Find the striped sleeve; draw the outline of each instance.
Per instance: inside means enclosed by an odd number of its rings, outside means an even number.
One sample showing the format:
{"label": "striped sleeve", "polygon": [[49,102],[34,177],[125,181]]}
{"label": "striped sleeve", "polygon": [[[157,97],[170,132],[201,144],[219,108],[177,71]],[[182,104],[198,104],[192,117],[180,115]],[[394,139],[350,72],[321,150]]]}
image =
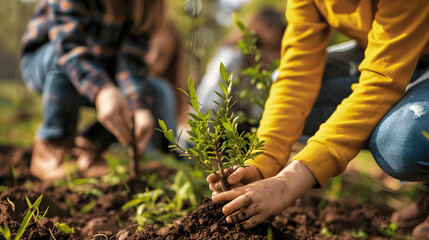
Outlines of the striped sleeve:
{"label": "striped sleeve", "polygon": [[96,95],[103,85],[112,81],[99,62],[100,47],[94,44],[94,40],[83,30],[87,29],[90,22],[90,13],[88,10],[88,1],[80,0],[48,0],[50,15],[55,20],[55,27],[50,30],[49,37],[51,41],[56,41],[57,52],[58,56],[58,64],[65,69],[64,71],[78,91],[93,102]]}
{"label": "striped sleeve", "polygon": [[148,49],[148,37],[146,34],[136,35],[128,34],[123,41],[117,57],[117,70],[116,79],[120,88],[129,102],[129,107],[133,110],[140,108],[146,108],[148,104],[148,97],[149,95],[146,78],[147,72],[147,67],[144,58]]}

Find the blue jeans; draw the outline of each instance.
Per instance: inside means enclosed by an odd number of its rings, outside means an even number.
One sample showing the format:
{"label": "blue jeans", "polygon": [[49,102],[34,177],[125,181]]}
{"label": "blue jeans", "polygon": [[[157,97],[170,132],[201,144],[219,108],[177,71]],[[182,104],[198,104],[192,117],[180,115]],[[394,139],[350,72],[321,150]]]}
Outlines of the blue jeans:
{"label": "blue jeans", "polygon": [[[429,182],[429,140],[423,135],[421,131],[429,132],[429,75],[418,80],[425,72],[429,72],[429,65],[420,62],[409,82],[415,84],[395,106],[387,113],[374,130],[367,144],[377,163],[385,172],[391,176],[404,181],[414,181]],[[360,73],[356,70],[364,56],[362,49],[355,45],[351,45],[345,48],[328,51],[328,58],[323,78],[322,86],[312,111],[307,119],[303,134],[307,136],[313,135],[318,129],[320,125],[328,119],[342,100],[352,94],[351,85],[358,82]]]}
{"label": "blue jeans", "polygon": [[[23,77],[28,88],[42,94],[43,116],[43,121],[38,129],[37,136],[42,139],[51,140],[75,137],[80,106],[94,106],[87,98],[79,93],[71,82],[66,76],[62,68],[58,66],[55,51],[55,42],[51,42],[45,44],[36,51],[32,53],[25,54],[21,62],[21,68]],[[159,128],[157,119],[163,119],[169,129],[176,130],[176,113],[173,88],[163,79],[153,78],[148,78],[148,85],[151,89],[152,97],[154,100],[149,107],[154,117],[156,126]],[[115,137],[109,132],[97,121],[80,134],[94,142],[101,150],[106,149],[110,143],[116,141]],[[155,131],[150,145],[166,152],[168,148],[168,144],[166,140],[159,131]]]}

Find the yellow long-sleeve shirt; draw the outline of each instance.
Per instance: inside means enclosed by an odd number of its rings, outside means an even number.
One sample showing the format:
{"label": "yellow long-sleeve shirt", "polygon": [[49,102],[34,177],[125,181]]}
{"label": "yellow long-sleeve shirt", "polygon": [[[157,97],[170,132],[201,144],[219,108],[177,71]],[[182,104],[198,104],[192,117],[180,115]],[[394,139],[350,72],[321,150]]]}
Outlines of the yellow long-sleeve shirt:
{"label": "yellow long-sleeve shirt", "polygon": [[329,178],[343,172],[349,161],[355,157],[369,137],[376,125],[387,112],[403,95],[420,56],[429,53],[429,2],[425,0],[380,0],[376,1],[366,0],[288,0],[286,14],[288,25],[282,43],[282,54],[278,80],[273,85],[258,132],[259,137],[265,141],[264,153],[254,160],[250,160],[246,163],[256,166],[265,178],[273,176],[284,168],[290,154],[291,147],[301,134],[307,117],[311,110],[320,88],[322,75],[326,60],[326,50],[333,28],[356,40],[365,50],[365,58],[358,68],[361,72],[359,83],[352,86],[353,93],[341,103],[331,117],[323,124],[315,135],[309,139],[308,144],[293,160],[300,160],[311,170],[319,182],[323,186]]}

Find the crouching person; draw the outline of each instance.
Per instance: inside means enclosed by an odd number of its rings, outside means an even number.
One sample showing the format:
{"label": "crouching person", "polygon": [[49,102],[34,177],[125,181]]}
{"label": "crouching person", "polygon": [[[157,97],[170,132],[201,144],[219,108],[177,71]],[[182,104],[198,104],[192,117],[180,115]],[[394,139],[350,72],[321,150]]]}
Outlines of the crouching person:
{"label": "crouching person", "polygon": [[[106,172],[105,166],[100,168],[91,168],[98,155],[117,139],[123,146],[129,145],[135,134],[139,155],[143,153],[148,146],[159,147],[164,144],[161,135],[154,134],[155,123],[154,118],[164,118],[171,129],[175,126],[175,112],[172,89],[165,81],[147,78],[147,68],[144,60],[150,35],[161,21],[163,12],[163,1],[129,0],[60,0],[50,1],[42,0],[38,6],[34,16],[30,22],[22,39],[22,53],[21,68],[23,77],[27,86],[42,95],[43,119],[35,138],[30,170],[32,174],[44,181],[65,178],[65,163],[71,163],[83,175],[101,175]],[[97,122],[90,126],[81,133],[75,133],[81,106],[94,106],[97,112]],[[132,134],[133,123],[136,129]],[[77,154],[76,158],[71,157]]]}
{"label": "crouching person", "polygon": [[[264,153],[246,162],[250,167],[239,169],[228,178],[230,184],[240,186],[224,193],[215,174],[208,177],[214,202],[229,201],[222,209],[227,216],[226,221],[231,223],[240,222],[247,228],[253,227],[270,217],[279,214],[312,187],[325,185],[329,178],[341,174],[349,163],[364,146],[368,145],[378,164],[387,174],[405,181],[429,182],[429,140],[424,136],[423,131],[429,132],[429,32],[427,27],[429,22],[429,6],[425,0],[414,0],[405,7],[402,1],[389,0],[356,1],[298,0],[288,0],[286,14],[288,24],[283,40],[279,75],[272,87],[258,131],[259,138],[265,141]],[[410,207],[393,215],[392,220],[402,227],[414,227],[413,236],[419,239],[429,239],[429,198],[427,194],[417,199]],[[326,50],[333,29],[353,38],[362,52],[355,56],[356,51],[346,52],[344,57],[332,59]],[[303,133],[311,136],[306,147],[293,157],[293,162],[287,165],[292,145]]]}

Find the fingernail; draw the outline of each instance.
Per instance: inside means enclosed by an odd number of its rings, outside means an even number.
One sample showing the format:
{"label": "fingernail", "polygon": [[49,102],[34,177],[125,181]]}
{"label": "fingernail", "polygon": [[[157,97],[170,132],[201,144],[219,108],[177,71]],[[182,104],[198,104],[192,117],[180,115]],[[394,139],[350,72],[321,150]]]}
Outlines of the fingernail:
{"label": "fingernail", "polygon": [[236,182],[235,178],[229,177],[227,180],[228,183],[231,184],[235,184]]}

